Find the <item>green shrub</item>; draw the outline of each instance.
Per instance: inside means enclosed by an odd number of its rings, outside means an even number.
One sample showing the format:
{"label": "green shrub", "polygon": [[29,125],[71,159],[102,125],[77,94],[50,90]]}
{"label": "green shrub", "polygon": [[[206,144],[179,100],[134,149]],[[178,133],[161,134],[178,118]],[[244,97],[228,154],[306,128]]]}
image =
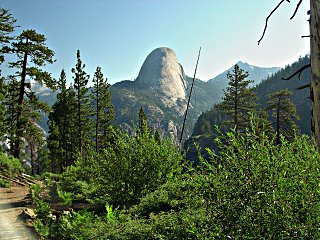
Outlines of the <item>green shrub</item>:
{"label": "green shrub", "polygon": [[3,179],[0,178],[0,188],[9,188],[11,184],[11,182],[7,180]]}
{"label": "green shrub", "polygon": [[17,159],[10,155],[8,157],[5,153],[1,152],[0,153],[0,174],[6,175],[9,176],[15,176],[24,172],[24,168],[23,168],[19,159]]}
{"label": "green shrub", "polygon": [[166,138],[160,141],[153,135],[147,134],[138,134],[134,137],[125,132],[114,132],[114,144],[98,155],[94,152],[78,158],[75,166],[69,167],[62,177],[60,183],[62,191],[72,192],[75,199],[83,199],[90,202],[99,203],[103,206],[108,202],[115,206],[130,206],[139,202],[141,197],[153,191],[182,171],[181,163],[183,162],[183,157],[170,139]]}
{"label": "green shrub", "polygon": [[196,171],[191,169],[181,177],[170,181],[163,185],[155,191],[142,198],[140,204],[130,209],[131,220],[117,225],[106,233],[107,239],[250,239],[319,239],[320,217],[320,199],[319,182],[320,176],[319,153],[307,136],[295,136],[292,142],[288,142],[283,137],[280,145],[274,145],[274,138],[268,136],[262,131],[256,131],[253,125],[251,130],[241,135],[230,132],[223,136],[224,146],[218,138],[217,142],[222,150],[217,154],[208,149],[211,159],[207,161],[200,157],[201,164]]}

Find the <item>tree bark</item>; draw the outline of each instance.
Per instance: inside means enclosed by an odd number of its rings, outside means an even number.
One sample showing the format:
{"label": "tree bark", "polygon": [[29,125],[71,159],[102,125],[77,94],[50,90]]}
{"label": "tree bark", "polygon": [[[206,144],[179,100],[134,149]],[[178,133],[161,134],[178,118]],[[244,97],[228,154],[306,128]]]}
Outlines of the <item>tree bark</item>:
{"label": "tree bark", "polygon": [[[20,86],[18,103],[17,112],[17,125],[16,123],[17,135],[15,141],[14,148],[15,146],[14,153],[14,157],[19,159],[20,157],[20,152],[21,144],[20,144],[23,130],[22,121],[21,122],[22,117],[23,101],[24,100],[25,86],[27,71],[28,52],[26,51],[25,50],[23,61],[23,63],[21,75],[21,79]],[[28,39],[26,39],[26,45],[28,45]]]}
{"label": "tree bark", "polygon": [[320,84],[319,86],[320,78],[320,37],[319,33],[320,27],[320,0],[310,0],[310,32],[311,62],[312,75],[311,78],[310,91],[312,102],[312,115],[311,124],[312,134],[314,138],[319,149],[320,149]]}

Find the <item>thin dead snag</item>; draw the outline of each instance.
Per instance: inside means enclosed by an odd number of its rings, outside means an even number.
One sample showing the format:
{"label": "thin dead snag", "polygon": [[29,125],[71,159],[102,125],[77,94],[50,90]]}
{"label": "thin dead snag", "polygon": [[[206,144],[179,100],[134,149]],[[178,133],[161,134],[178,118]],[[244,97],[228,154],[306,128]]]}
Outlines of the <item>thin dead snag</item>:
{"label": "thin dead snag", "polygon": [[[259,45],[265,34],[267,28],[268,22],[269,19],[274,12],[279,8],[282,3],[286,1],[290,3],[290,0],[281,0],[278,4],[271,12],[266,19],[265,24],[265,25],[262,36],[261,37],[258,41],[258,45]],[[299,1],[292,16],[291,15],[290,20],[292,20],[295,16],[303,0],[299,0]]]}
{"label": "thin dead snag", "polygon": [[186,111],[184,117],[183,124],[181,132],[180,141],[179,140],[180,147],[181,147],[183,136],[184,129],[185,125],[186,119],[187,116],[190,103],[191,96],[193,88],[196,75],[198,64],[200,56],[201,50],[201,46],[198,53],[198,57],[197,60],[194,74],[192,83],[190,93],[188,99]]}
{"label": "thin dead snag", "polygon": [[267,17],[265,23],[265,25],[262,36],[261,37],[258,41],[258,45],[259,45],[265,34],[267,27],[268,21],[271,16],[280,6],[284,1],[286,1],[290,3],[290,0],[281,0],[278,4],[271,12]]}
{"label": "thin dead snag", "polygon": [[294,12],[290,19],[291,20],[294,18],[302,2],[302,0],[300,0],[298,3]]}

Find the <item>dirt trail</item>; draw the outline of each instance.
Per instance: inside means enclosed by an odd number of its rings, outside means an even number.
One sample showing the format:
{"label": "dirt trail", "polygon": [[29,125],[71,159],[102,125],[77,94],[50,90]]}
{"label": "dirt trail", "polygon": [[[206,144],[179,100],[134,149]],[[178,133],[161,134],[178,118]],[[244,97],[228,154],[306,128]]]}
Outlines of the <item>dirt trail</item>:
{"label": "dirt trail", "polygon": [[26,187],[20,187],[0,188],[0,240],[22,240],[29,239],[33,240],[38,239],[35,234],[32,230],[30,221],[29,224],[22,216],[23,210],[30,206],[29,200],[25,196],[29,193],[29,189],[26,185]]}

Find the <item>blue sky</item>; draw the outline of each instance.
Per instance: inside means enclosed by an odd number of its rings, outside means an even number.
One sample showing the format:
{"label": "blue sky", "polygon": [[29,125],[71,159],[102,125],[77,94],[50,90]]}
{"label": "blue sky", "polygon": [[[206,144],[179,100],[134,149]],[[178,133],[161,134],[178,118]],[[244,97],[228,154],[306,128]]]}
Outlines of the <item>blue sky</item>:
{"label": "blue sky", "polygon": [[132,80],[136,78],[144,60],[153,49],[164,46],[172,48],[175,52],[187,75],[193,76],[198,50],[201,45],[202,50],[198,68],[197,77],[206,81],[222,72],[240,60],[256,66],[262,66],[266,67],[277,66],[282,67],[293,62],[309,52],[309,38],[301,38],[302,35],[308,35],[309,29],[307,11],[309,7],[309,1],[304,0],[294,20],[289,20],[296,6],[298,0],[285,1],[269,20],[268,27],[265,37],[259,46],[257,42],[261,36],[264,27],[265,19],[280,0],[1,0],[0,6],[10,10],[14,17],[18,19],[17,25],[22,26],[17,30],[17,34],[26,29],[34,29],[43,34],[47,37],[47,45],[54,51],[57,62],[47,68],[57,79],[63,67],[66,71],[70,82],[72,78],[71,69],[76,64],[76,51],[80,48],[82,61],[86,64],[86,72],[92,77],[97,66],[101,66],[105,76],[113,83],[123,80]]}

